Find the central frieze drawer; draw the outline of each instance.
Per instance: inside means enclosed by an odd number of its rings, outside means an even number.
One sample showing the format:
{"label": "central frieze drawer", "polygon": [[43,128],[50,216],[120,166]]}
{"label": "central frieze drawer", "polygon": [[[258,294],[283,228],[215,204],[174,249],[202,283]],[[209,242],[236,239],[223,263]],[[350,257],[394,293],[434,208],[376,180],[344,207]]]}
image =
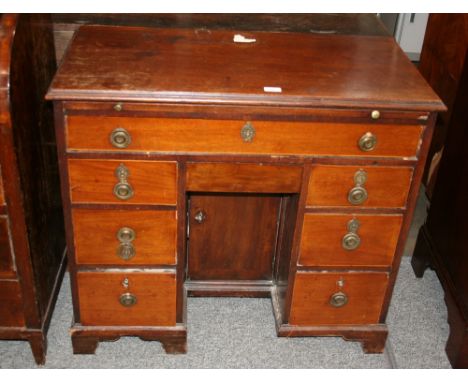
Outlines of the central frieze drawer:
{"label": "central frieze drawer", "polygon": [[300,250],[299,265],[331,267],[335,266],[350,267],[369,266],[384,266],[389,267],[392,263],[402,223],[402,215],[322,214],[311,214],[307,213],[304,217],[304,222]]}
{"label": "central frieze drawer", "polygon": [[71,201],[75,203],[145,204],[175,205],[177,197],[177,164],[173,162],[145,161],[137,160],[104,160],[68,159]]}
{"label": "central frieze drawer", "polygon": [[176,211],[170,210],[145,210],[141,211],[127,210],[106,210],[84,209],[72,209],[72,216],[74,233],[76,264],[100,264],[109,265],[113,264],[166,265],[174,265],[176,261],[176,232],[177,228]]}
{"label": "central frieze drawer", "polygon": [[142,272],[134,271],[124,272],[78,272],[77,277],[81,325],[99,325],[110,326],[115,325],[144,326],[174,326],[176,322],[176,277],[175,272],[165,271]]}
{"label": "central frieze drawer", "polygon": [[110,117],[90,116],[67,116],[67,149],[74,151],[132,151],[226,154],[307,155],[379,156],[386,157],[416,157],[423,127],[418,125],[406,125],[367,123],[294,122],[286,121],[252,121],[228,120]]}

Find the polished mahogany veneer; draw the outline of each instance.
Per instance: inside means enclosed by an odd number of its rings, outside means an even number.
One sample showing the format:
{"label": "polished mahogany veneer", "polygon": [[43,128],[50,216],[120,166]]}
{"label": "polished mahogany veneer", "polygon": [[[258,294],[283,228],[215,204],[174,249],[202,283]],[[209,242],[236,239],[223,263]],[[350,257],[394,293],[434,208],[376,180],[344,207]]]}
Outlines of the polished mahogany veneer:
{"label": "polished mahogany veneer", "polygon": [[[99,341],[130,335],[161,341],[168,352],[186,352],[187,296],[222,296],[271,297],[278,336],[332,335],[362,342],[365,352],[383,352],[387,333],[385,318],[414,207],[436,113],[444,107],[391,37],[356,36],[200,29],[166,29],[131,27],[84,26],[77,31],[47,96],[55,102],[63,196],[65,207],[75,322],[71,330],[74,353],[93,353]],[[235,34],[243,34],[250,42],[237,42]]]}

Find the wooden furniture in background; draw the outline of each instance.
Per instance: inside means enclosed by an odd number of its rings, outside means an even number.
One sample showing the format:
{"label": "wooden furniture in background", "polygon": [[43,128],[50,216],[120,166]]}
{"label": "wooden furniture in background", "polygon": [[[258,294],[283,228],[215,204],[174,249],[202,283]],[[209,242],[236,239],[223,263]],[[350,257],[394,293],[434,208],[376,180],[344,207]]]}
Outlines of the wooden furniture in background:
{"label": "wooden furniture in background", "polygon": [[56,68],[51,18],[46,15],[2,15],[0,22],[0,198],[0,339],[15,340],[29,340],[37,364],[45,363],[47,332],[65,267],[65,245],[63,215],[61,205],[59,175],[55,139],[52,104],[43,99]]}
{"label": "wooden furniture in background", "polygon": [[444,147],[437,176],[433,183],[430,206],[425,224],[421,227],[412,259],[413,269],[418,277],[422,277],[425,269],[430,266],[435,269],[444,289],[450,327],[450,335],[445,349],[453,368],[468,368],[468,184],[468,55],[468,15],[431,15],[428,27],[429,35],[428,40],[432,45],[432,61],[424,65],[431,66],[431,72],[435,74],[430,80],[441,97],[447,100],[448,112],[441,114],[446,138],[434,143]]}
{"label": "wooden furniture in background", "polygon": [[[231,296],[272,297],[278,336],[337,336],[362,342],[365,352],[383,352],[387,333],[385,319],[410,224],[437,111],[445,108],[391,38],[297,33],[241,32],[251,43],[234,42],[235,30],[199,29],[164,29],[137,27],[82,26],[75,35],[46,97],[54,101],[75,321],[71,330],[74,353],[94,353],[99,341],[116,339],[127,334],[161,341],[168,352],[186,352],[186,296]],[[177,228],[175,241],[172,232],[153,241],[147,227],[171,219]],[[338,251],[339,260],[322,257],[318,250]],[[105,240],[101,253],[79,254]],[[110,214],[118,224],[105,223],[97,230],[97,222],[107,222]],[[328,232],[317,232],[317,226],[328,227]]]}

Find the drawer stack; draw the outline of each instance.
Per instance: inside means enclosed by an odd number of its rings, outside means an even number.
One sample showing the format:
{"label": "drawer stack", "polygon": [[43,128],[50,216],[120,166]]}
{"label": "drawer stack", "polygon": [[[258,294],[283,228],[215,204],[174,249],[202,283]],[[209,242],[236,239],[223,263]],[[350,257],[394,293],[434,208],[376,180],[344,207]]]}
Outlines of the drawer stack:
{"label": "drawer stack", "polygon": [[[107,157],[104,146],[102,151],[85,158],[67,157],[68,195],[71,204],[70,215],[73,231],[73,257],[76,294],[79,307],[75,318],[84,327],[102,326],[130,327],[141,326],[156,328],[174,327],[176,323],[177,205],[177,165],[176,161],[138,160],[123,151],[118,159]],[[72,123],[68,125],[68,136],[74,132],[86,130],[86,125]],[[92,140],[82,139],[81,145],[86,151],[92,147]],[[121,136],[106,142],[110,148]],[[67,145],[65,149],[68,153],[71,147]]]}

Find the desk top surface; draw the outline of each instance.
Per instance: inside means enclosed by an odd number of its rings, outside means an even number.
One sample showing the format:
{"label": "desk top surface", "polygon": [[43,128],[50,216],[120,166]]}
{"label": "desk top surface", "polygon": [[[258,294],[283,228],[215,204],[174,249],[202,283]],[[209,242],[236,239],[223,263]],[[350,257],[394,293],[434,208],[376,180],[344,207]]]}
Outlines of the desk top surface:
{"label": "desk top surface", "polygon": [[[391,37],[332,35],[280,32],[237,32],[233,30],[189,29],[164,29],[137,27],[95,26],[83,26],[79,30],[69,48],[48,93],[48,99],[75,100],[102,100],[186,103],[299,106],[370,107],[419,110],[443,110],[443,104]],[[234,42],[235,34],[240,34],[251,42]]]}

